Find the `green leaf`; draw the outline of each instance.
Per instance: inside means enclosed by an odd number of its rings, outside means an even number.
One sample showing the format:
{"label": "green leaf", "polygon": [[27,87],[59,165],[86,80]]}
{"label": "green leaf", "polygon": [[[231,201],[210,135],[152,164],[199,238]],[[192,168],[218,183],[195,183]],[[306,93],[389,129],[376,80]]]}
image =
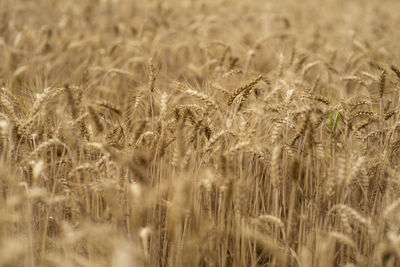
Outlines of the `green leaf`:
{"label": "green leaf", "polygon": [[340,113],[338,113],[336,117],[335,122],[333,128],[333,132],[335,132],[337,128],[339,119],[340,119]]}

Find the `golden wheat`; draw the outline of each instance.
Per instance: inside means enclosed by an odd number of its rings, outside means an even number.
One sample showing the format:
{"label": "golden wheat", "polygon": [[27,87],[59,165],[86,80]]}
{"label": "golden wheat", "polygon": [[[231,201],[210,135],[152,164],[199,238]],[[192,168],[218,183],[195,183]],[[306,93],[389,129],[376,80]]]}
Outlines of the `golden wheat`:
{"label": "golden wheat", "polygon": [[290,0],[276,1],[203,0],[199,1],[152,1],[94,0],[88,1],[2,0],[0,7],[0,266],[232,266],[399,266],[400,146],[399,101],[400,97],[399,2],[394,0],[374,1],[361,0],[345,1]]}

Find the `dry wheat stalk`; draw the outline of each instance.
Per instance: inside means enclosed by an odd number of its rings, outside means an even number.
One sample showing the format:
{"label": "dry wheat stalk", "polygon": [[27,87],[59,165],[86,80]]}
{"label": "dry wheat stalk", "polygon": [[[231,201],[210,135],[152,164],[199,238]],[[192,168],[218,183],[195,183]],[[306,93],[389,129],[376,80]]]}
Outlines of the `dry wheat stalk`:
{"label": "dry wheat stalk", "polygon": [[274,188],[277,188],[280,182],[280,166],[279,168],[280,163],[282,150],[281,147],[277,146],[275,146],[272,152],[271,165],[271,183]]}
{"label": "dry wheat stalk", "polygon": [[199,99],[204,102],[207,106],[207,108],[212,108],[216,110],[218,110],[218,107],[215,101],[209,96],[203,93],[201,93],[197,91],[190,89],[188,89],[184,91],[184,92]]}
{"label": "dry wheat stalk", "polygon": [[251,90],[258,82],[262,80],[262,75],[260,75],[258,76],[246,84],[235,90],[235,91],[231,96],[228,101],[228,105],[230,105],[233,103],[237,96],[238,96],[241,94]]}

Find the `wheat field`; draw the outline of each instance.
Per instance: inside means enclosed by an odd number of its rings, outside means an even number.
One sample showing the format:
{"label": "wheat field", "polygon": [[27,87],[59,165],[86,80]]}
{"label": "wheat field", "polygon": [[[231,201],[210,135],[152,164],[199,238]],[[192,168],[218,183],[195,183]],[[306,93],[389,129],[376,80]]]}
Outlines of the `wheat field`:
{"label": "wheat field", "polygon": [[211,0],[78,0],[0,0],[0,266],[102,266],[107,267],[150,266],[224,266],[229,267],[252,266],[400,266],[400,24],[400,2],[396,0],[267,1]]}

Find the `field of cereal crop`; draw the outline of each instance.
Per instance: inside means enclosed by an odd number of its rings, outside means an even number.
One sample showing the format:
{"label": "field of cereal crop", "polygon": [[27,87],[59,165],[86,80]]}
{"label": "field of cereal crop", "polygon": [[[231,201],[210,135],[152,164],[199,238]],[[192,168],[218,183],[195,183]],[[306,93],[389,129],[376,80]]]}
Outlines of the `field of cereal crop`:
{"label": "field of cereal crop", "polygon": [[310,0],[250,1],[228,0],[35,0],[0,0],[0,266],[122,267],[139,266],[222,266],[230,267],[253,266],[400,266],[400,98],[400,2],[396,0]]}

